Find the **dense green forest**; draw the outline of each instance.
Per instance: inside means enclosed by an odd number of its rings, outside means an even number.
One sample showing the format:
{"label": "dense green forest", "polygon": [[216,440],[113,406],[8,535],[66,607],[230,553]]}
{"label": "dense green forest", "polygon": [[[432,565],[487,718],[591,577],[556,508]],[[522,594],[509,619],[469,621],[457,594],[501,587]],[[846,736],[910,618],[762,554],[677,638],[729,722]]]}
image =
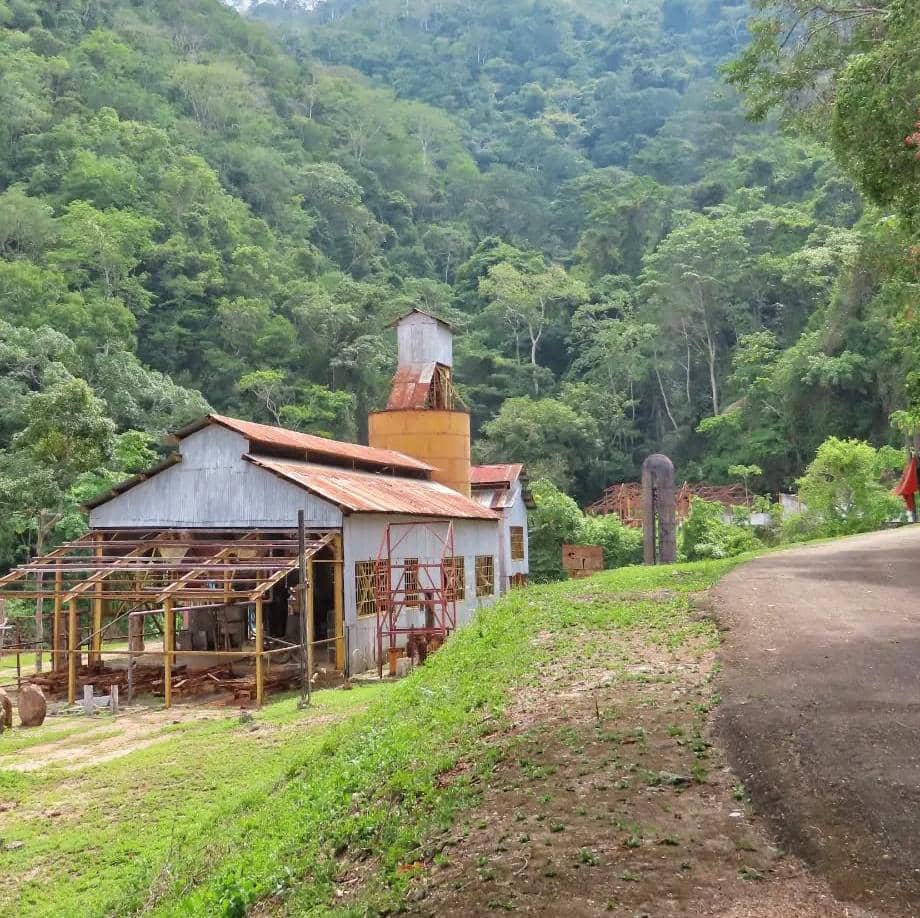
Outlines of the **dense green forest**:
{"label": "dense green forest", "polygon": [[80,527],[79,502],[90,492],[154,459],[165,432],[212,407],[336,437],[362,437],[365,413],[383,400],[395,357],[388,321],[414,304],[437,311],[457,324],[457,376],[473,415],[480,458],[519,458],[584,503],[612,481],[630,479],[649,450],[669,451],[682,478],[724,482],[732,465],[757,464],[763,489],[787,488],[830,434],[900,443],[889,416],[911,431],[920,381],[912,376],[918,338],[911,306],[917,282],[918,74],[910,53],[920,19],[907,2],[836,3],[843,18],[804,0],[759,0],[754,5],[714,0],[328,0],[311,13],[296,5],[262,4],[243,17],[217,0],[0,0],[0,562]]}

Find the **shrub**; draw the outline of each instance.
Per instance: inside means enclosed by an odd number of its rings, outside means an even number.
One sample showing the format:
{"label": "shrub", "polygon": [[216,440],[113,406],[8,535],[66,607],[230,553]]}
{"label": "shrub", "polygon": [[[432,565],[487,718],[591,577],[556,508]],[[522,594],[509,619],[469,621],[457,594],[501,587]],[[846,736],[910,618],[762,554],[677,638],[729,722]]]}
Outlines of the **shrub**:
{"label": "shrub", "polygon": [[584,516],[578,538],[582,544],[599,545],[603,548],[605,568],[613,568],[642,562],[642,529],[628,527],[616,515],[610,514],[605,516]]}
{"label": "shrub", "polygon": [[564,571],[562,567],[561,548],[563,543],[578,541],[585,516],[574,500],[560,490],[549,479],[541,479],[534,482],[532,486],[535,507],[529,515],[530,578],[536,582],[564,579]]}
{"label": "shrub", "polygon": [[532,581],[541,582],[565,578],[561,557],[563,543],[598,545],[603,548],[605,568],[613,568],[642,561],[642,531],[625,526],[615,515],[595,517],[585,515],[572,498],[561,491],[546,478],[533,483],[532,491],[536,505],[529,518],[530,572]]}
{"label": "shrub", "polygon": [[798,482],[800,499],[806,508],[799,519],[790,519],[784,527],[785,537],[822,537],[869,531],[880,528],[889,521],[903,516],[905,506],[882,483],[881,479],[890,469],[892,460],[890,448],[875,449],[868,443],[854,439],[842,440],[831,436],[818,449],[814,459]]}
{"label": "shrub", "polygon": [[694,497],[691,504],[691,511],[680,532],[680,548],[682,556],[691,561],[732,557],[758,548],[761,544],[748,526],[735,522],[728,522],[724,519],[726,512],[721,504]]}

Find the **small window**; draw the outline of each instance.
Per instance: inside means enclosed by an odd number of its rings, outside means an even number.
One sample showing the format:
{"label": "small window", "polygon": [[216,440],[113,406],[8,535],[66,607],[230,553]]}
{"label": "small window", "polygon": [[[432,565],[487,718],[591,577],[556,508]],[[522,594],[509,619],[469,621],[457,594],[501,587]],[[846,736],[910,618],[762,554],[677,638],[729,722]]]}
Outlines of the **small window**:
{"label": "small window", "polygon": [[465,570],[464,557],[446,557],[443,562],[444,576],[445,597],[448,602],[465,601]]}
{"label": "small window", "polygon": [[525,560],[525,550],[524,527],[512,526],[510,529],[510,537],[511,559],[514,561],[521,561]]}
{"label": "small window", "polygon": [[358,616],[364,617],[376,615],[375,579],[377,562],[373,561],[360,561],[355,564],[356,605]]}
{"label": "small window", "polygon": [[477,556],[475,562],[476,586],[476,597],[484,597],[493,595],[495,591],[494,562],[494,556]]}
{"label": "small window", "polygon": [[404,571],[403,576],[403,588],[405,595],[405,604],[414,606],[419,604],[419,562],[418,558],[405,558],[403,562]]}

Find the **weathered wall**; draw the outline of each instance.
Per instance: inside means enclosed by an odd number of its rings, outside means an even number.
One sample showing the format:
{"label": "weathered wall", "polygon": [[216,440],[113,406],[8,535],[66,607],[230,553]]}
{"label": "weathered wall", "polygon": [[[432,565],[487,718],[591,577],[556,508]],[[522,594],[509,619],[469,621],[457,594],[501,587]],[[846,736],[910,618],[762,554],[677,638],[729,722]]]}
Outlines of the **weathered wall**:
{"label": "weathered wall", "polygon": [[[529,544],[528,515],[527,509],[524,503],[520,481],[513,483],[514,502],[512,506],[504,510],[502,518],[502,533],[503,577],[501,585],[503,591],[508,589],[511,576],[519,574],[529,575]],[[523,527],[524,537],[524,559],[516,561],[511,560],[511,544],[510,529],[513,525]]]}
{"label": "weathered wall", "polygon": [[397,333],[399,365],[413,364],[436,363],[452,367],[452,332],[447,327],[428,316],[414,313],[397,324]]}
{"label": "weathered wall", "polygon": [[471,458],[470,417],[467,412],[436,409],[415,410],[414,409],[374,412],[369,415],[369,445],[379,448],[394,450],[424,461],[435,468],[432,479],[460,493],[470,496],[470,472]]}
{"label": "weathered wall", "polygon": [[[355,562],[375,560],[379,555],[387,523],[410,521],[409,517],[371,514],[347,516],[344,523],[344,585],[346,620],[349,638],[350,664],[354,672],[373,667],[376,659],[376,616],[358,617],[356,606]],[[465,557],[465,600],[457,603],[457,620],[458,626],[471,620],[477,609],[494,601],[498,592],[489,597],[476,597],[475,580],[475,556],[490,555],[495,559],[497,592],[499,588],[498,575],[499,527],[497,522],[485,520],[454,520],[454,555]],[[438,561],[444,552],[441,543],[423,527],[415,527],[393,553],[394,558],[412,557],[421,560]],[[443,536],[447,529],[442,525],[436,529]],[[417,624],[424,624],[420,613]]]}
{"label": "weathered wall", "polygon": [[90,525],[94,527],[164,527],[203,528],[296,527],[299,509],[305,510],[307,525],[317,528],[341,527],[342,515],[338,508],[242,460],[248,445],[245,437],[212,424],[186,438],[179,444],[182,461],[90,511]]}

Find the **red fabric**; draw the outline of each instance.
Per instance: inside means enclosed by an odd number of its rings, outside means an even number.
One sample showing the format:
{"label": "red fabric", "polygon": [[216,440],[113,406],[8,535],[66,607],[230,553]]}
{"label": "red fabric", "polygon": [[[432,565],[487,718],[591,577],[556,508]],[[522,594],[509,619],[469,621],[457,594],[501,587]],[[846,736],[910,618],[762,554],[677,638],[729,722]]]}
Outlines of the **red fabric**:
{"label": "red fabric", "polygon": [[915,508],[915,494],[920,488],[920,481],[918,481],[918,462],[916,456],[913,455],[905,467],[898,485],[894,491],[895,494],[902,497],[909,511],[913,512]]}

